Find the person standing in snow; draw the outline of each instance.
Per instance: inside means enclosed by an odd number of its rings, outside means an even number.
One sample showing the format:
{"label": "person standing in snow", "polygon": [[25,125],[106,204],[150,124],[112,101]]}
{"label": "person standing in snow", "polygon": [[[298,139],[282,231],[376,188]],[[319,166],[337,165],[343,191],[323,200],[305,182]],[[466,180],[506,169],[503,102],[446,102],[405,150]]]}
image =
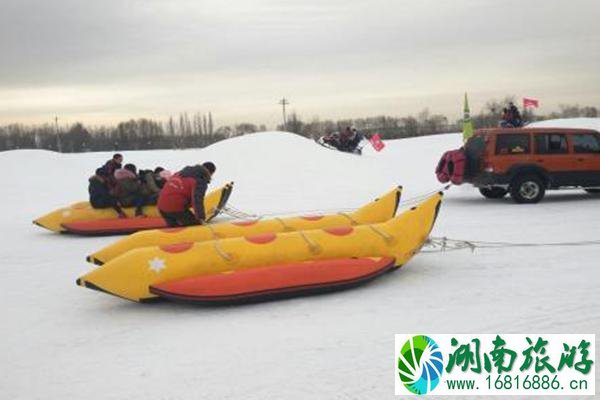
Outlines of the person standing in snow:
{"label": "person standing in snow", "polygon": [[[160,193],[157,204],[160,213],[165,220],[168,226],[172,227],[204,224],[206,219],[204,204],[204,199],[207,188],[212,176],[216,170],[215,164],[211,162],[206,162],[201,165],[188,166],[179,172],[173,175],[166,183]],[[190,207],[193,207],[194,212],[190,212]]]}

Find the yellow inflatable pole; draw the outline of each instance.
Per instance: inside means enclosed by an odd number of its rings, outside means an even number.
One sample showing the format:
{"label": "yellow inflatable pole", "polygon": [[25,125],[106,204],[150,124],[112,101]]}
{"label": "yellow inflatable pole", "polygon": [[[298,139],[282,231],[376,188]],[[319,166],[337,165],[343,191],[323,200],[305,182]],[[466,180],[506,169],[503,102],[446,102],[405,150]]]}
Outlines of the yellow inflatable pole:
{"label": "yellow inflatable pole", "polygon": [[[81,221],[89,221],[118,218],[116,211],[111,208],[101,209],[94,209],[89,202],[82,201],[63,208],[58,209],[43,216],[33,221],[34,224],[54,232],[64,232],[63,224]],[[205,197],[205,208],[207,216],[211,217],[217,210],[223,193],[232,189],[233,181],[218,189],[210,192]],[[161,217],[156,206],[146,206],[143,212],[149,217]],[[135,208],[123,208],[123,211],[130,217],[135,216]]]}
{"label": "yellow inflatable pole", "polygon": [[141,231],[125,237],[106,247],[88,256],[87,260],[96,264],[101,265],[127,252],[136,248],[154,246],[161,246],[185,242],[200,242],[217,239],[230,238],[267,233],[275,233],[328,228],[342,226],[350,226],[387,221],[395,215],[401,195],[401,187],[397,187],[374,201],[351,213],[341,213],[329,215],[271,219],[214,224],[210,226],[195,226],[191,227]]}
{"label": "yellow inflatable pole", "polygon": [[170,246],[141,248],[130,251],[83,276],[76,281],[79,285],[143,303],[157,297],[149,291],[149,286],[182,278],[297,262],[358,257],[394,257],[396,266],[402,266],[417,253],[426,241],[435,221],[443,197],[441,192],[394,218],[381,224],[268,234],[195,243],[182,243]]}
{"label": "yellow inflatable pole", "polygon": [[469,138],[473,136],[474,130],[473,123],[470,115],[470,111],[467,93],[465,93],[464,99],[463,110],[464,114],[463,119],[463,142],[467,142]]}

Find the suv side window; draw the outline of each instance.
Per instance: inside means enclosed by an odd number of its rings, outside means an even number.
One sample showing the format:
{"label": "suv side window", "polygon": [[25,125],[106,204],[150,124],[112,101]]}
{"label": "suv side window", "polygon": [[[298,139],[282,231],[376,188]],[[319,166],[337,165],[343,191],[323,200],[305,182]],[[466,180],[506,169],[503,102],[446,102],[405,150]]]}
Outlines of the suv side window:
{"label": "suv side window", "polygon": [[597,135],[591,134],[575,134],[573,136],[574,140],[573,144],[575,153],[600,153],[600,141]]}
{"label": "suv side window", "polygon": [[496,137],[496,155],[506,155],[523,154],[530,153],[529,134],[498,134]]}
{"label": "suv side window", "polygon": [[566,135],[562,134],[539,134],[535,135],[536,153],[541,154],[564,154],[568,153],[568,148]]}

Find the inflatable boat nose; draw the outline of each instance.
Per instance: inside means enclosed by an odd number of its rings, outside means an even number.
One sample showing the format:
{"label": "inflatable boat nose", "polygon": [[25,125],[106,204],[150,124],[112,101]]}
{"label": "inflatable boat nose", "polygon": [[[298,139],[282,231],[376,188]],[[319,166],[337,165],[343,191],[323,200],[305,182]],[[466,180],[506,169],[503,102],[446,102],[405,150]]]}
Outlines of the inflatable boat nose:
{"label": "inflatable boat nose", "polygon": [[75,281],[77,285],[83,287],[103,293],[126,299],[128,299],[115,293],[113,293],[100,287],[93,283],[85,280],[81,278],[79,278]]}
{"label": "inflatable boat nose", "polygon": [[91,255],[90,255],[86,257],[86,261],[93,264],[100,266],[104,264],[105,263]]}
{"label": "inflatable boat nose", "polygon": [[42,223],[41,223],[39,219],[37,219],[32,221],[32,223],[35,225],[45,229],[52,230],[51,228],[47,226]]}

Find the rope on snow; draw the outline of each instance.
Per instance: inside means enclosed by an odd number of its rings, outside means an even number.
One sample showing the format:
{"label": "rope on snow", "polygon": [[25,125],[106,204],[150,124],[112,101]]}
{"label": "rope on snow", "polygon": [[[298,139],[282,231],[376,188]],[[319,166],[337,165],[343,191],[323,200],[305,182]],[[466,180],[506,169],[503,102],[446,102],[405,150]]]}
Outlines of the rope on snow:
{"label": "rope on snow", "polygon": [[522,247],[568,247],[581,246],[600,245],[600,240],[579,241],[567,242],[526,243],[510,242],[475,241],[452,239],[445,237],[430,237],[425,244],[422,253],[429,253],[451,251],[469,249],[473,252],[477,249],[483,249],[487,248],[492,249]]}

